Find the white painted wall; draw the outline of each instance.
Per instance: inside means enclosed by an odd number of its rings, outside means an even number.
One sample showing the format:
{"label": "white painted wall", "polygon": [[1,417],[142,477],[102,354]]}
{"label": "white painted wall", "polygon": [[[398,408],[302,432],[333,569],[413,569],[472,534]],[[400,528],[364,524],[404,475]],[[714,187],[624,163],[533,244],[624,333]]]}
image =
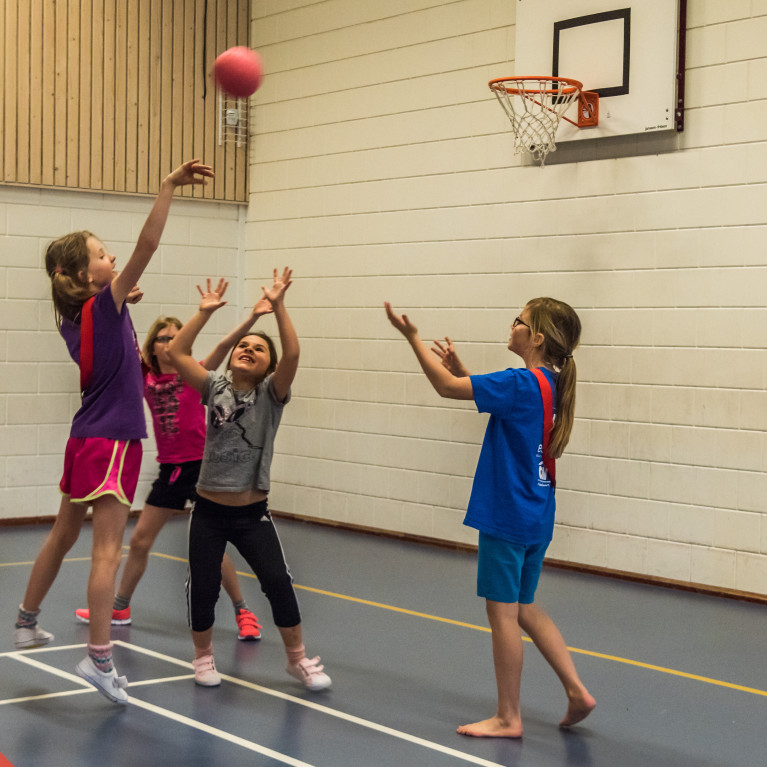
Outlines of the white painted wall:
{"label": "white painted wall", "polygon": [[[146,300],[131,310],[140,338],[159,312],[190,316],[196,303],[195,284],[209,272],[235,278],[227,307],[198,347],[201,355],[234,323],[276,266],[292,265],[297,274],[288,299],[302,342],[302,365],[278,439],[272,506],[302,515],[468,543],[475,535],[461,524],[485,422],[469,405],[440,401],[419,372],[411,352],[386,321],[380,304],[387,298],[412,315],[426,338],[451,334],[470,369],[481,373],[516,363],[504,348],[509,323],[527,299],[548,293],[574,304],[584,321],[583,344],[576,356],[580,378],[576,428],[568,453],[559,463],[558,524],[550,555],[557,559],[767,595],[766,364],[767,290],[767,1],[689,1],[687,122],[684,134],[562,147],[541,171],[510,154],[511,137],[485,82],[513,70],[514,0],[326,0],[254,0],[254,45],[262,51],[268,75],[251,104],[255,130],[248,223],[234,206],[176,200],[163,242],[143,282]],[[56,511],[63,448],[77,401],[77,372],[55,330],[42,259],[46,241],[83,226],[103,237],[122,261],[127,258],[150,205],[149,199],[0,187],[0,513],[0,517],[48,516]],[[140,507],[155,469],[151,438],[135,506]]]}
{"label": "white painted wall", "polygon": [[765,334],[767,185],[767,2],[694,0],[689,3],[686,132],[566,146],[541,171],[511,156],[511,136],[486,81],[513,71],[515,3],[511,0],[254,1],[253,40],[265,59],[267,77],[253,104],[255,135],[244,275],[251,291],[269,266],[291,264],[298,280],[288,296],[302,341],[302,366],[279,437],[272,504],[278,510],[454,541],[473,542],[475,534],[461,525],[485,421],[468,406],[439,400],[420,373],[410,351],[385,320],[381,305],[386,298],[410,314],[427,338],[450,334],[472,371],[484,372],[516,364],[504,347],[510,322],[528,298],[549,293],[574,305],[584,321],[583,343],[576,355],[580,378],[576,428],[568,454],[560,461],[558,526],[550,554],[553,558],[682,581],[767,594],[767,414]]}
{"label": "white painted wall", "polygon": [[[73,416],[79,406],[79,373],[56,329],[50,295],[50,282],[43,267],[45,246],[56,237],[80,229],[88,229],[104,240],[121,265],[128,259],[153,200],[145,198],[0,186],[0,339],[0,518],[51,516],[57,512],[60,498],[58,486],[63,464],[63,453]],[[209,275],[236,276],[240,268],[242,215],[238,206],[175,199],[161,245],[140,283],[146,297],[130,310],[141,344],[152,321],[161,314],[187,319],[196,307],[197,282]],[[230,288],[232,307],[223,308],[195,349],[202,357],[215,343],[213,334],[224,333],[240,318],[239,284],[235,278]],[[145,443],[145,458],[134,507],[140,509],[156,471],[156,451],[148,418],[149,439]]]}

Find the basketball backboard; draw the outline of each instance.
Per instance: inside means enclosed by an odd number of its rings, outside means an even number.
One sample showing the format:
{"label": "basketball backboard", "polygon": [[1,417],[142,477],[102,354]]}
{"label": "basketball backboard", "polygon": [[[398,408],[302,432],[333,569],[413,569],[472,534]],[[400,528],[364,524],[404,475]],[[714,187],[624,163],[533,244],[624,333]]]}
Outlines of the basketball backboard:
{"label": "basketball backboard", "polygon": [[680,0],[516,0],[516,50],[513,74],[568,77],[582,82],[585,90],[600,93],[598,127],[580,129],[562,120],[556,135],[557,142],[681,129],[681,104],[678,100],[678,89]]}

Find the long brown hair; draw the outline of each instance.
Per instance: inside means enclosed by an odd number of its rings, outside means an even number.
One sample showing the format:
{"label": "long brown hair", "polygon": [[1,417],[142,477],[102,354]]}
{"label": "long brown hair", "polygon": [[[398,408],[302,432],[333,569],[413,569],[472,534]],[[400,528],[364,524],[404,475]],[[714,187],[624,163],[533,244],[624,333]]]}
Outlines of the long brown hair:
{"label": "long brown hair", "polygon": [[575,311],[568,304],[552,298],[542,297],[530,300],[526,306],[529,312],[531,336],[541,333],[544,339],[543,346],[544,361],[559,371],[557,382],[557,412],[549,444],[549,455],[556,459],[562,455],[571,435],[574,419],[577,372],[575,360],[572,355],[580,340],[581,322]]}
{"label": "long brown hair", "polygon": [[82,230],[66,235],[55,240],[48,245],[45,256],[45,268],[51,280],[52,294],[57,326],[60,330],[63,317],[76,322],[84,302],[94,293],[93,288],[88,279],[89,255],[87,239],[96,236],[88,231]]}
{"label": "long brown hair", "polygon": [[181,330],[182,324],[178,318],[169,316],[160,316],[154,322],[148,332],[146,339],[142,348],[142,355],[145,362],[151,369],[156,376],[161,374],[156,356],[154,353],[154,344],[162,329],[169,326],[175,326],[177,330]]}

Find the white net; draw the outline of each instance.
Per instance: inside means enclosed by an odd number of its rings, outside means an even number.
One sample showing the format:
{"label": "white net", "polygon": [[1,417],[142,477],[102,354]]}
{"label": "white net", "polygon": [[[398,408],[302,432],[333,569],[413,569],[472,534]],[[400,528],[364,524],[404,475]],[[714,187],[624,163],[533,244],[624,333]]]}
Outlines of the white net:
{"label": "white net", "polygon": [[218,145],[220,146],[226,143],[234,143],[238,147],[246,145],[248,136],[248,100],[243,98],[237,98],[219,90],[218,97],[219,102],[218,115]]}
{"label": "white net", "polygon": [[515,139],[514,146],[516,154],[525,151],[543,166],[547,155],[556,150],[555,138],[560,119],[573,101],[578,99],[581,87],[577,81],[552,78],[537,78],[523,77],[491,81],[490,87],[510,120]]}

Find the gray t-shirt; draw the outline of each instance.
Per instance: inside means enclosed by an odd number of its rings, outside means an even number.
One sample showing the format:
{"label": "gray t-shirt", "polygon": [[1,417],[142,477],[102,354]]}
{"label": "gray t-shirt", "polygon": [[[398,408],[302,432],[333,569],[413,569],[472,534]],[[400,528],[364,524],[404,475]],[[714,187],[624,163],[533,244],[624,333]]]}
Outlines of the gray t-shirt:
{"label": "gray t-shirt", "polygon": [[272,387],[272,375],[267,376],[257,387],[246,392],[234,392],[231,382],[222,374],[211,370],[201,393],[201,402],[207,406],[207,427],[204,454],[198,484],[198,488],[212,492],[239,492],[256,489],[268,492],[270,488],[270,467],[273,455],[273,443],[282,415],[284,405],[290,400],[290,392],[281,403]]}

